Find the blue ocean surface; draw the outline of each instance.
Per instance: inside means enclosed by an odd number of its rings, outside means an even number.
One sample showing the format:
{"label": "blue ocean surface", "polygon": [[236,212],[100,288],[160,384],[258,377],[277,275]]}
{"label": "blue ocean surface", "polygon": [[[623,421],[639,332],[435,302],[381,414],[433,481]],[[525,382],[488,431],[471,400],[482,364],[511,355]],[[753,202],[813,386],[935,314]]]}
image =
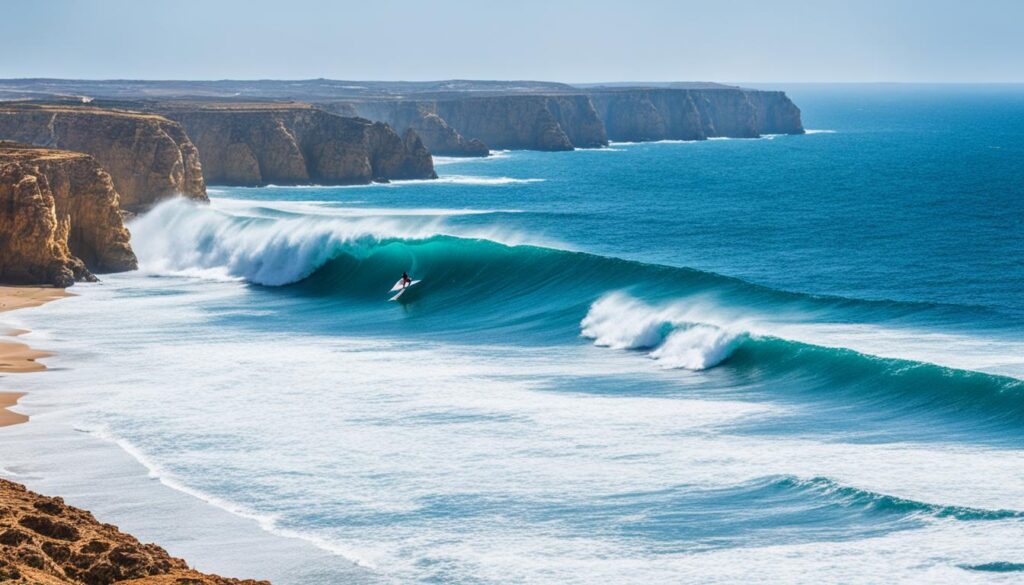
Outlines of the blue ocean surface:
{"label": "blue ocean surface", "polygon": [[[951,582],[1013,578],[1024,554],[1024,86],[801,86],[786,89],[803,111],[806,135],[695,142],[612,143],[608,148],[557,153],[498,152],[485,159],[437,158],[439,180],[352,187],[211,187],[209,207],[172,200],[130,224],[142,270],[81,288],[82,296],[39,309],[63,361],[45,382],[90,387],[90,396],[65,409],[41,397],[56,423],[127,450],[159,482],[252,522],[252,528],[306,544],[358,567],[358,580],[406,583]],[[268,575],[277,583],[340,582],[325,564]],[[391,303],[388,291],[404,270],[424,281]]]}

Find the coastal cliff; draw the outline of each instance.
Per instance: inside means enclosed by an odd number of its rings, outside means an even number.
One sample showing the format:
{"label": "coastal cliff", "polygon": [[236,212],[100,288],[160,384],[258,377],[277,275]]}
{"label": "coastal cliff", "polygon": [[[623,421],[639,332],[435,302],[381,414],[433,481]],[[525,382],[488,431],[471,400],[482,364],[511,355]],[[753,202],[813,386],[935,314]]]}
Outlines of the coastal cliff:
{"label": "coastal cliff", "polygon": [[723,87],[711,89],[634,88],[594,90],[588,94],[605,126],[609,139],[614,141],[701,140],[711,137],[753,138],[766,134],[803,134],[799,108],[782,92],[770,92]]}
{"label": "coastal cliff", "polygon": [[170,556],[164,549],[154,544],[144,544],[112,525],[100,523],[88,512],[65,504],[62,499],[43,496],[26,489],[23,485],[0,479],[0,583],[55,585],[163,584],[171,585],[270,585],[267,581],[239,580],[201,573],[191,569],[184,560]]}
{"label": "coastal cliff", "polygon": [[414,131],[401,136],[384,123],[336,115],[301,104],[184,104],[160,105],[160,112],[182,124],[196,145],[202,158],[203,173],[207,183],[244,186],[311,184],[360,184],[397,179],[436,179],[430,152]]}
{"label": "coastal cliff", "polygon": [[0,280],[13,283],[48,284],[64,288],[79,280],[95,280],[91,272],[119,272],[137,268],[137,261],[129,243],[130,236],[122,221],[118,195],[111,178],[92,156],[81,153],[41,148],[0,141]]}
{"label": "coastal cliff", "polygon": [[121,207],[132,210],[144,209],[163,199],[180,194],[193,199],[206,201],[207,197],[198,152],[180,125],[158,115],[103,109],[85,106],[58,105],[0,104],[0,139],[9,140],[90,154],[110,174],[115,188],[121,196]]}
{"label": "coastal cliff", "polygon": [[584,89],[580,94],[546,95],[527,94],[447,97],[442,99],[400,98],[366,99],[322,104],[325,109],[386,122],[396,128],[413,128],[434,154],[455,156],[485,156],[488,148],[558,151],[605,146],[609,141],[701,140],[713,137],[753,138],[766,134],[803,134],[800,111],[784,93],[752,90],[726,86],[710,86],[698,89],[625,87]]}
{"label": "coastal cliff", "polygon": [[432,154],[446,156],[484,157],[489,154],[488,146],[478,139],[467,139],[437,114],[435,104],[428,102],[387,100],[389,101],[342,102],[323,104],[324,109],[340,115],[361,117],[384,122],[398,130],[411,129],[417,133]]}
{"label": "coastal cliff", "polygon": [[350,109],[362,116],[383,121],[398,129],[413,128],[418,132],[432,153],[456,156],[484,156],[486,149],[522,149],[554,151],[599,147],[607,144],[604,127],[589,99],[583,95],[550,95],[516,94],[506,95],[436,99],[407,99],[367,100],[333,103],[324,106],[335,110]]}

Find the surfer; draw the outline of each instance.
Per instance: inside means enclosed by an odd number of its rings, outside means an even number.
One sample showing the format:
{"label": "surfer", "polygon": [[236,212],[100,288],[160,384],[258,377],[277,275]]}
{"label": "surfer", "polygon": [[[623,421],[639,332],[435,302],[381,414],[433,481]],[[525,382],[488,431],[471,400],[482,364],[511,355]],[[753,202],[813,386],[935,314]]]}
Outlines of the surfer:
{"label": "surfer", "polygon": [[404,288],[409,286],[411,284],[412,280],[409,276],[406,271],[404,271],[401,278],[402,287]]}

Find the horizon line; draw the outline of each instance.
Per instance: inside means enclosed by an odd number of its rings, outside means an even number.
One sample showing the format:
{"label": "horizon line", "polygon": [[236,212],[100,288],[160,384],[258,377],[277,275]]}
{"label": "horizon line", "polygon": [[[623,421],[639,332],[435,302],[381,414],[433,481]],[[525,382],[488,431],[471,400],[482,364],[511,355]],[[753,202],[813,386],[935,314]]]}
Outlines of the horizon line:
{"label": "horizon line", "polygon": [[507,79],[458,77],[423,79],[353,79],[322,77],[289,78],[285,77],[251,77],[247,78],[213,77],[184,78],[118,77],[65,77],[37,76],[35,77],[0,77],[0,82],[19,81],[81,81],[104,82],[129,81],[152,82],[256,82],[271,81],[294,82],[325,81],[382,83],[434,83],[450,81],[487,82],[513,82],[554,83],[566,85],[694,83],[733,84],[743,84],[766,83],[770,84],[887,85],[1023,85],[1024,80],[994,80],[972,81],[963,80],[949,81],[915,80],[768,80],[723,81],[673,79],[669,80],[611,80],[607,79],[596,81],[565,81],[534,78],[513,78]]}

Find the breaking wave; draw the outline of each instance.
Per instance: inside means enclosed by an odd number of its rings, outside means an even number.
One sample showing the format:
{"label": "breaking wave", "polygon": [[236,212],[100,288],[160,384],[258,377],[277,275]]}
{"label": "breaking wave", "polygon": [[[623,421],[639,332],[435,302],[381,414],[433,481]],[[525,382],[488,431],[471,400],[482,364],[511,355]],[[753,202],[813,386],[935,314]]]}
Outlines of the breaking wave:
{"label": "breaking wave", "polygon": [[[178,200],[164,203],[130,225],[142,270],[154,275],[168,274],[236,280],[272,287],[290,286],[285,294],[310,295],[374,311],[389,310],[381,295],[404,270],[424,281],[405,298],[424,318],[435,318],[440,331],[477,334],[485,341],[529,332],[533,339],[569,344],[580,334],[600,347],[641,352],[662,368],[699,371],[726,366],[731,371],[764,379],[804,379],[798,390],[871,403],[883,400],[905,408],[980,414],[993,421],[1024,423],[1024,380],[956,367],[962,356],[941,349],[944,336],[929,345],[885,324],[948,316],[971,308],[803,295],[757,286],[740,280],[690,269],[648,264],[552,247],[526,235],[493,229],[453,228],[442,216],[310,216],[260,217],[240,216]],[[1001,361],[1020,360],[1013,343],[981,343]]]}

